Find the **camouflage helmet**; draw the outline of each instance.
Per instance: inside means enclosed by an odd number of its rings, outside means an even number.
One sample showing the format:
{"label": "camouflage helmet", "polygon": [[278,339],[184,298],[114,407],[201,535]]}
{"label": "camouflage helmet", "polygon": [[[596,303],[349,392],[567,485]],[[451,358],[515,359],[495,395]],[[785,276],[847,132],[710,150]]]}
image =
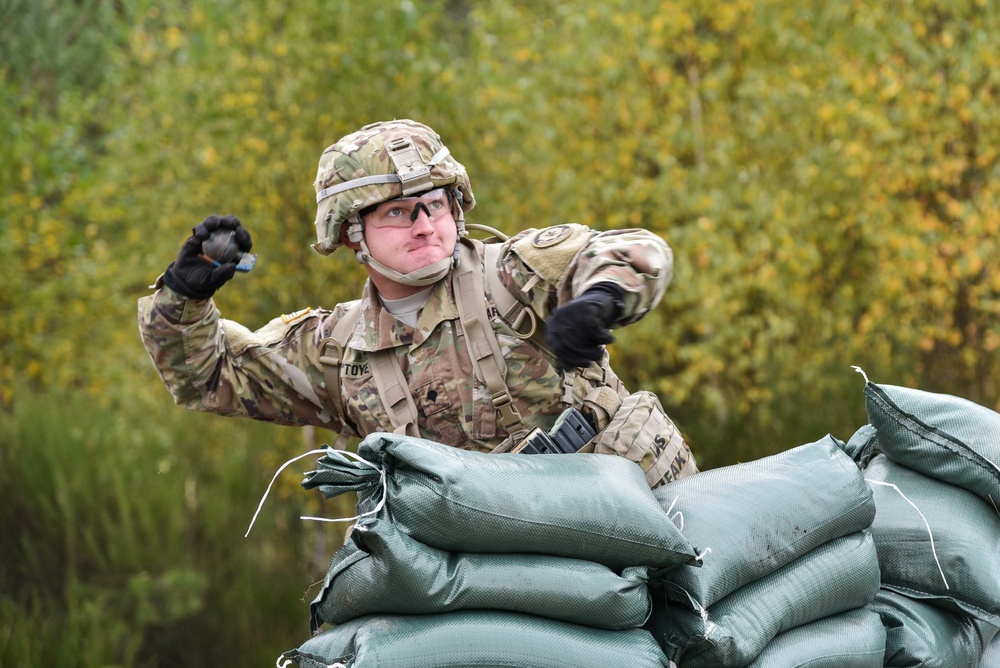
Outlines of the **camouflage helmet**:
{"label": "camouflage helmet", "polygon": [[341,245],[340,234],[343,224],[351,221],[361,210],[394,198],[413,195],[433,188],[450,186],[457,190],[462,211],[473,209],[475,201],[465,168],[452,158],[437,133],[427,126],[411,120],[403,119],[370,124],[344,137],[324,151],[320,159],[315,184],[318,208],[315,222],[318,242],[312,248],[327,256]]}

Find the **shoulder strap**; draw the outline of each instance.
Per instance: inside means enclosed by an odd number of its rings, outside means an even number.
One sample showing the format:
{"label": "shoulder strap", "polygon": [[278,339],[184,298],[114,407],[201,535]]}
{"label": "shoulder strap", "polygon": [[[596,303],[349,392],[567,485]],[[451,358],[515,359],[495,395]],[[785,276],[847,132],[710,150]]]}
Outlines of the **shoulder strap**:
{"label": "shoulder strap", "polygon": [[[523,339],[540,339],[537,320],[534,312],[516,299],[503,284],[498,273],[490,270],[497,264],[502,243],[485,243],[484,248],[484,259],[486,266],[486,279],[489,291],[502,317],[512,328],[517,336]],[[522,330],[527,319],[530,324],[527,331]]]}
{"label": "shoulder strap", "polygon": [[[351,307],[335,325],[330,335],[321,342],[319,350],[327,392],[333,409],[343,414],[342,396],[339,370],[343,357],[343,352],[348,340],[353,333],[361,316],[361,300]],[[348,438],[348,430],[344,419],[345,429],[338,434],[333,448],[341,450],[345,449]]]}
{"label": "shoulder strap", "polygon": [[[478,254],[472,244],[462,243],[460,247],[460,262],[453,279],[454,290],[467,345],[477,376],[488,387],[493,405],[499,413],[501,424],[508,433],[524,430],[520,416],[506,383],[506,364],[498,341],[490,323],[485,295],[484,273]],[[501,286],[499,293],[507,295],[505,301],[513,301],[513,297]]]}
{"label": "shoulder strap", "polygon": [[418,413],[394,348],[389,348],[368,353],[373,378],[378,389],[381,400],[396,434],[402,434],[414,437],[421,437],[417,425]]}
{"label": "shoulder strap", "polygon": [[[374,380],[395,432],[412,436],[420,436],[416,425],[417,410],[393,349],[368,353]],[[334,327],[331,335],[321,342],[320,359],[329,396],[336,410],[342,410],[342,400],[339,370],[343,357],[343,352],[361,317],[362,305],[360,301],[347,311]],[[342,431],[337,438],[334,449],[343,449],[348,438]]]}

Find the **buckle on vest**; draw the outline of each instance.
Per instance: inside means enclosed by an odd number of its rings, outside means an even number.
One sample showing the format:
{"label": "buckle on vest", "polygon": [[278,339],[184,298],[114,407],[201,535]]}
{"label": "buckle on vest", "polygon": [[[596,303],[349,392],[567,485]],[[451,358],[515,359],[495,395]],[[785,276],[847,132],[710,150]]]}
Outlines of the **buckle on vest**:
{"label": "buckle on vest", "polygon": [[517,409],[509,392],[500,391],[490,396],[493,405],[500,415],[500,423],[506,429],[510,426],[520,422],[521,417]]}
{"label": "buckle on vest", "polygon": [[[343,347],[332,337],[327,337],[321,343],[319,349],[319,361],[324,364],[334,366],[339,366],[343,358]],[[327,353],[329,348],[332,348],[332,352]]]}

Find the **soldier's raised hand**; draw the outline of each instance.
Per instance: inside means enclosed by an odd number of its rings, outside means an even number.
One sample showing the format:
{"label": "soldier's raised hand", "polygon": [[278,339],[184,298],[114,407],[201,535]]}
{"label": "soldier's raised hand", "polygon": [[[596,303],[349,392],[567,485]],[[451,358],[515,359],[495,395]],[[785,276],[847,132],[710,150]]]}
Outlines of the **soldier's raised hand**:
{"label": "soldier's raised hand", "polygon": [[[223,285],[232,278],[237,269],[237,259],[252,249],[252,241],[250,233],[241,224],[237,217],[230,215],[223,216],[211,215],[206,218],[192,230],[192,234],[183,244],[175,261],[170,264],[163,276],[163,283],[181,295],[194,299],[209,299]],[[240,252],[227,254],[226,257],[216,258],[206,255],[203,250],[203,244],[217,231],[232,232],[232,240]]]}

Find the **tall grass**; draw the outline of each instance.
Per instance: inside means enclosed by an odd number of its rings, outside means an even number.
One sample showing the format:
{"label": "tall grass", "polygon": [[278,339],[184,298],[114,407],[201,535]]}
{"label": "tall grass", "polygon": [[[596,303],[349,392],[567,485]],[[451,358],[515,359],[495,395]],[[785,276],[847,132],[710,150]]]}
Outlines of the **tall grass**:
{"label": "tall grass", "polygon": [[[343,526],[301,522],[300,514],[350,515],[353,498],[326,504],[298,487],[299,478],[291,471],[281,478],[248,538],[242,537],[267,483],[279,464],[306,449],[302,431],[184,412],[163,397],[156,406],[143,406],[131,400],[98,409],[88,400],[59,394],[18,396],[10,413],[0,415],[0,488],[5,496],[0,511],[0,665],[14,667],[271,665],[277,655],[308,638],[309,586],[322,578],[328,558],[342,542]],[[297,470],[310,468],[308,458]]]}

